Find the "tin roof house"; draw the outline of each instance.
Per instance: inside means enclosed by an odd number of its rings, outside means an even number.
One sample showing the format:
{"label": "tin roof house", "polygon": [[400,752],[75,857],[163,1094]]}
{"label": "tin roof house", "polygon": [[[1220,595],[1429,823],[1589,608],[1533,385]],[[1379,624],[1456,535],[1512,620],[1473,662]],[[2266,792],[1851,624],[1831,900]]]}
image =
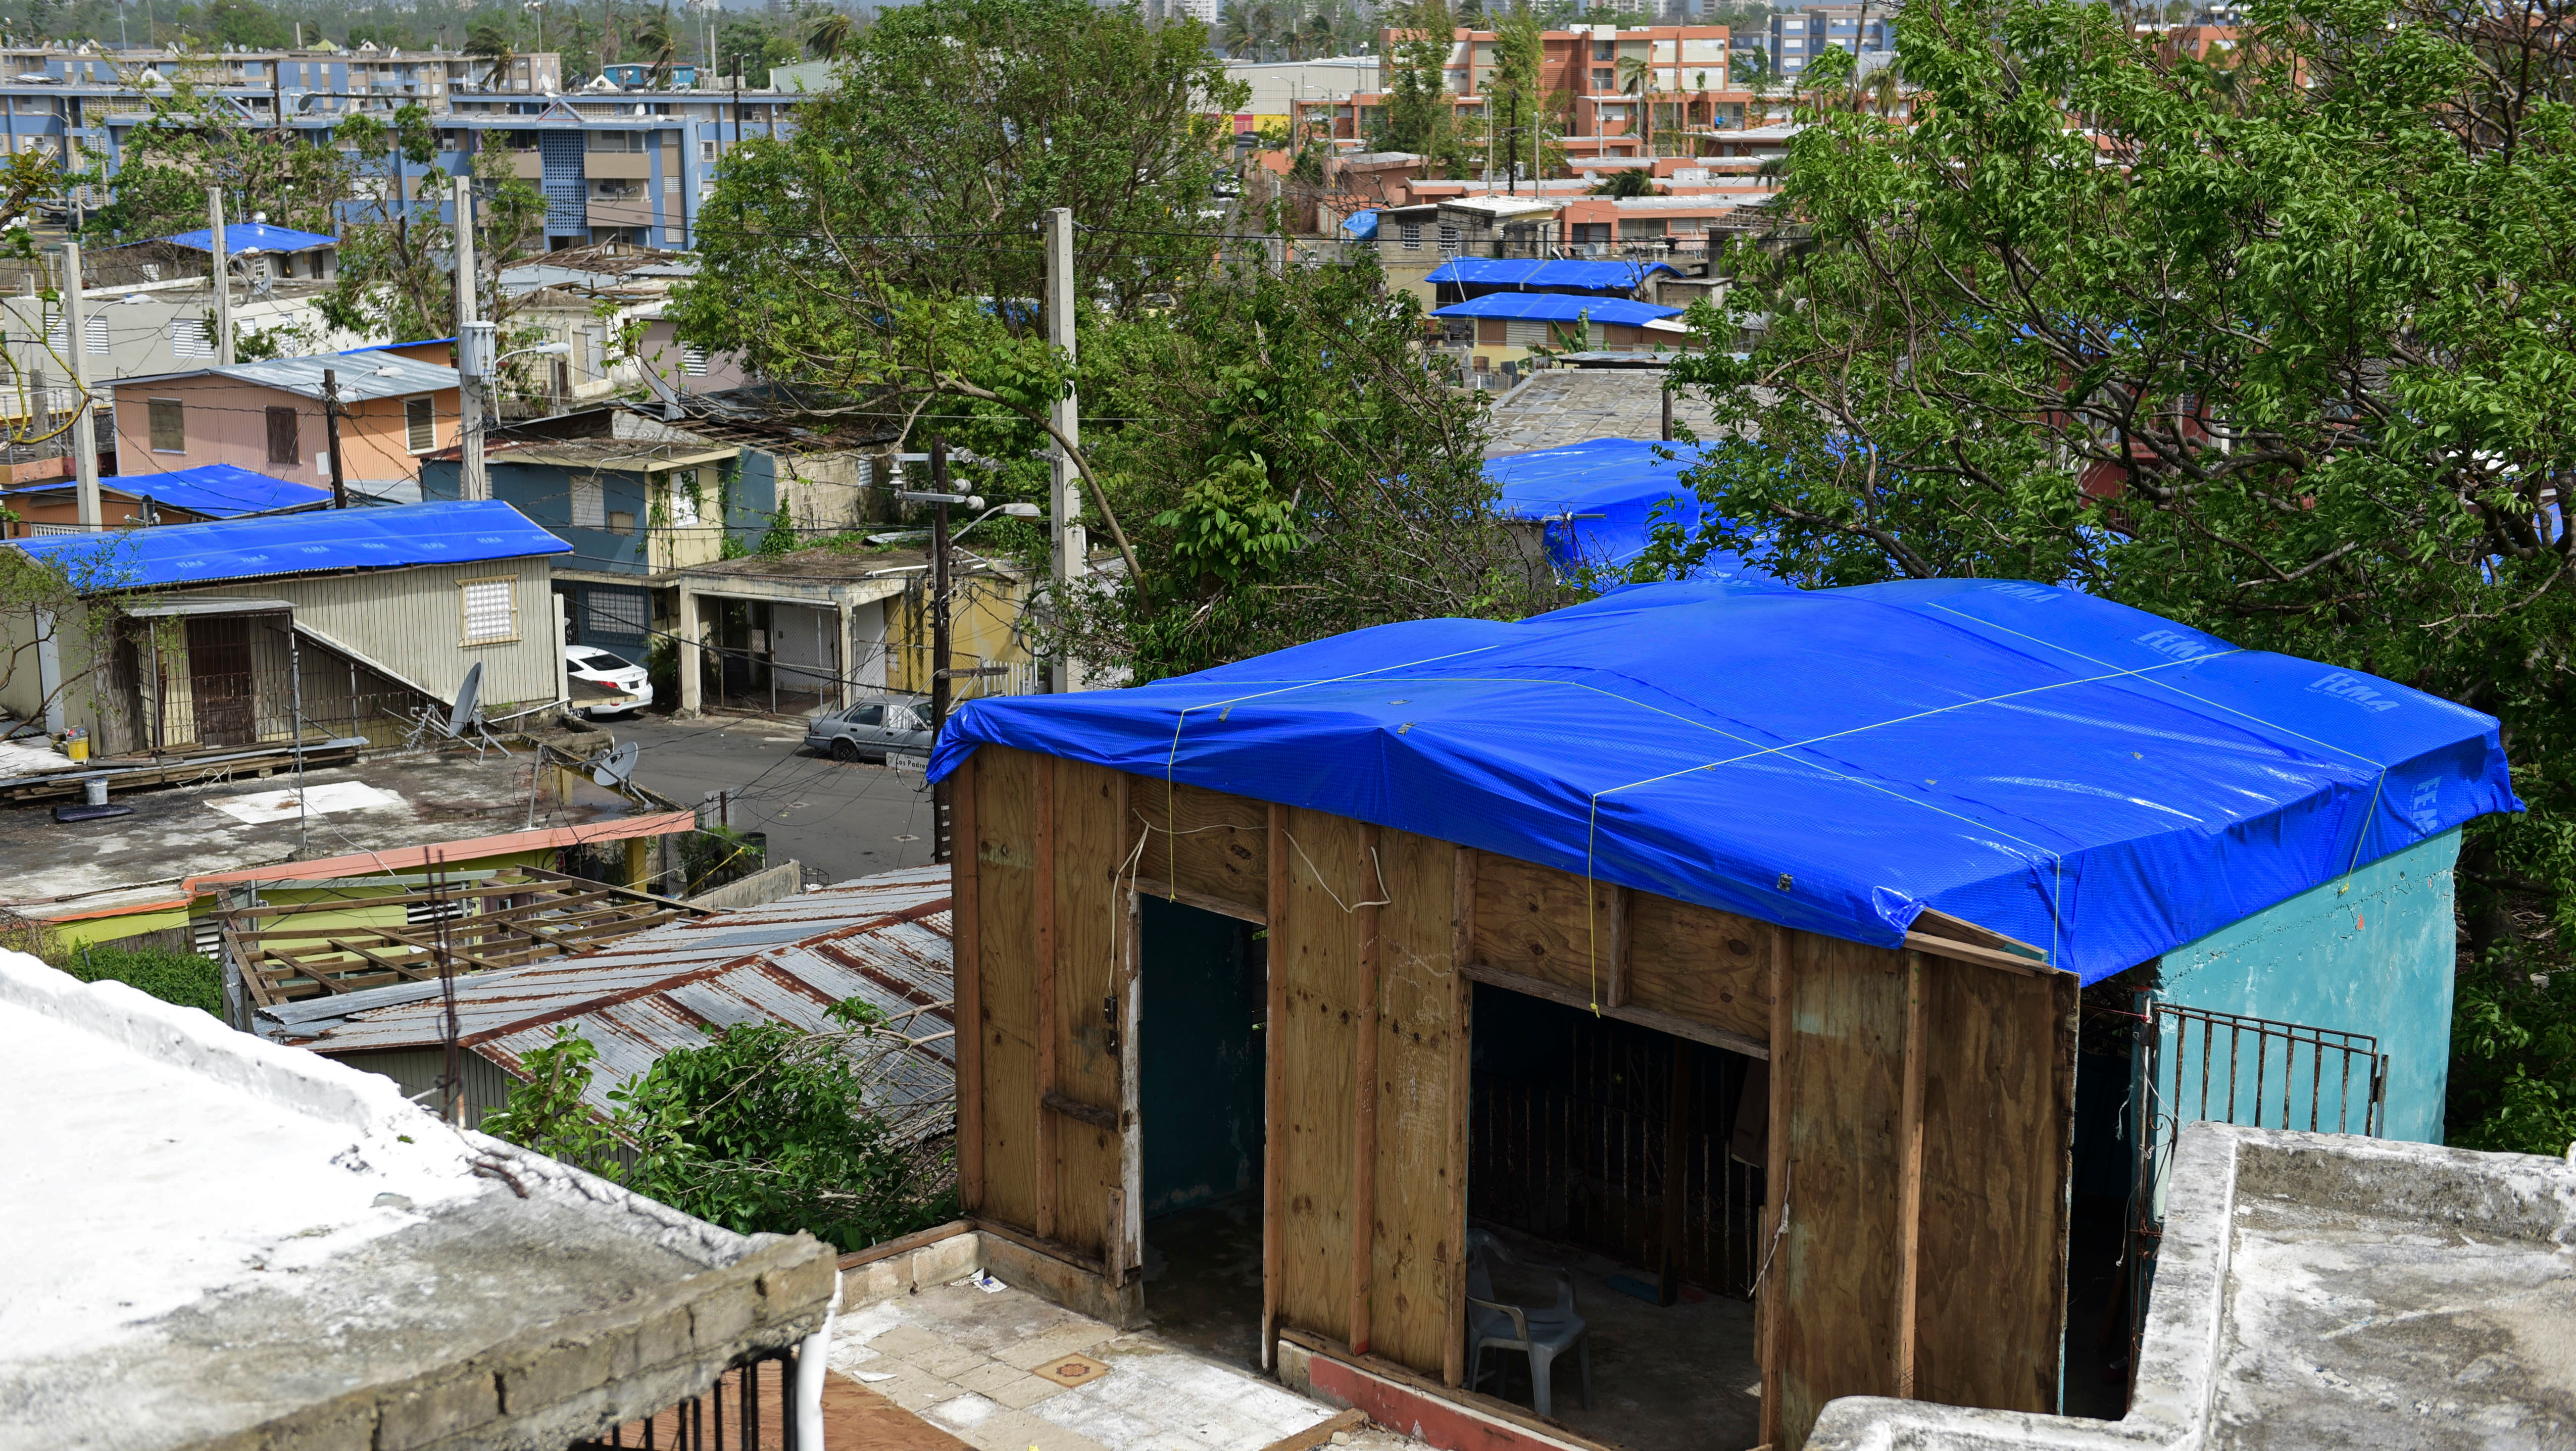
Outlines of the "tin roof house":
{"label": "tin roof house", "polygon": [[[2493,719],[2381,680],[2257,651],[2121,606],[2028,582],[1934,580],[1808,592],[1748,581],[1637,587],[1518,623],[1430,620],[1385,626],[1130,690],[971,701],[954,715],[931,765],[954,801],[960,1178],[968,1214],[1045,1251],[1094,1298],[1150,1313],[1163,1283],[1242,1284],[1235,1309],[1279,1373],[1447,1446],[1636,1444],[1685,1426],[1707,1446],[1800,1448],[1827,1400],[1860,1394],[2049,1413],[2115,1316],[2091,1289],[2154,1255],[2153,1216],[2178,1117],[2416,1139],[2440,1135],[2453,968],[2450,870],[2467,820],[2517,808]],[[1565,1354],[1526,1391],[1513,1341],[1549,1327]],[[1259,1224],[1245,1259],[1185,1217],[1212,1213]]]}

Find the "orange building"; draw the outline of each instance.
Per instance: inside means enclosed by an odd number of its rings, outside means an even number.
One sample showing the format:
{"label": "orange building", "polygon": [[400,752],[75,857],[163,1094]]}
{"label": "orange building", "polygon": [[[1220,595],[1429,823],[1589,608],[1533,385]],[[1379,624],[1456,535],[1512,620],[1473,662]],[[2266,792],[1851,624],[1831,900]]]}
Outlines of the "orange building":
{"label": "orange building", "polygon": [[[1656,153],[1693,155],[1695,135],[1744,124],[1752,93],[1733,88],[1728,72],[1729,28],[1722,26],[1669,26],[1621,28],[1605,24],[1544,32],[1539,84],[1544,95],[1564,100],[1559,144],[1568,156],[1644,156],[1651,118]],[[1456,29],[1443,77],[1465,131],[1483,128],[1488,93],[1499,68],[1499,36],[1491,31]],[[1295,104],[1296,120],[1336,139],[1365,140],[1377,126],[1382,91]],[[1390,29],[1380,32],[1380,53],[1393,63],[1409,33]]]}
{"label": "orange building", "polygon": [[332,487],[324,399],[327,372],[337,384],[343,471],[352,489],[380,495],[386,485],[416,481],[420,456],[457,443],[459,376],[456,370],[393,350],[380,350],[290,358],[117,380],[114,385],[119,473],[129,476],[221,463],[320,488]]}

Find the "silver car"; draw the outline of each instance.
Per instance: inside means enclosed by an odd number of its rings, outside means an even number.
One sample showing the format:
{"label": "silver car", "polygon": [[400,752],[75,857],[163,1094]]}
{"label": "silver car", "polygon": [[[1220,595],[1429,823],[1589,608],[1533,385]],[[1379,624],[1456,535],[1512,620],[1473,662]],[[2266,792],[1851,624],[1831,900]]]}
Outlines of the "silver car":
{"label": "silver car", "polygon": [[890,754],[928,756],[934,743],[927,702],[905,697],[880,697],[860,701],[846,708],[818,716],[810,724],[804,740],[806,747],[827,752],[837,761],[886,760]]}

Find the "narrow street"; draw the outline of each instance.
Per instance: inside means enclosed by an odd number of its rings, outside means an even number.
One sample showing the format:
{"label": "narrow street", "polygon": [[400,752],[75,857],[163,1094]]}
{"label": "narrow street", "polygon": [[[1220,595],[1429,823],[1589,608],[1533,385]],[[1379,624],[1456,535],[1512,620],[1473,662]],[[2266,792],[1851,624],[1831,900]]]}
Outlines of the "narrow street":
{"label": "narrow street", "polygon": [[928,864],[932,851],[930,797],[919,770],[840,762],[802,749],[802,725],[778,720],[723,717],[686,721],[648,714],[598,722],[620,742],[633,741],[642,748],[635,779],[682,804],[693,805],[715,790],[734,792],[731,819],[737,829],[767,833],[770,861],[797,859],[807,868],[807,881],[833,882],[901,867]]}

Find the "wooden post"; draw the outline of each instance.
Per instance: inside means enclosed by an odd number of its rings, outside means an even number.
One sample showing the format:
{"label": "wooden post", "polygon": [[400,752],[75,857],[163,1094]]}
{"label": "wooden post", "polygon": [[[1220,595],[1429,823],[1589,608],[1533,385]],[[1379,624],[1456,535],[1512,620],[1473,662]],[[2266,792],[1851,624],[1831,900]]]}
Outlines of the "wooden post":
{"label": "wooden post", "polygon": [[1688,1040],[1667,1035],[1673,1054],[1668,1119],[1666,1129],[1658,1304],[1668,1306],[1677,1303],[1682,1260],[1681,1241],[1685,1230],[1693,1047]]}
{"label": "wooden post", "polygon": [[1262,1307],[1259,1350],[1262,1370],[1276,1372],[1282,1286],[1282,1137],[1285,1131],[1284,1055],[1279,1041],[1286,1014],[1282,958],[1290,889],[1285,807],[1274,802],[1267,807],[1268,880],[1266,898],[1266,1020],[1264,1026],[1265,1125],[1263,1156]]}
{"label": "wooden post", "polygon": [[1465,1382],[1467,1193],[1472,1111],[1471,1070],[1473,983],[1465,970],[1474,953],[1477,852],[1461,846],[1455,850],[1453,871],[1452,1010],[1449,1074],[1450,1095],[1450,1205],[1447,1220],[1450,1237],[1446,1315],[1448,1331],[1443,1354],[1443,1383],[1456,1388]]}
{"label": "wooden post", "polygon": [[1907,1011],[1903,1052],[1899,1135],[1898,1256],[1894,1348],[1894,1394],[1901,1398],[1914,1398],[1918,1353],[1918,1299],[1924,1151],[1923,1121],[1927,1054],[1924,1041],[1927,1019],[1925,957],[1918,951],[1904,952],[1907,985]]}
{"label": "wooden post", "polygon": [[1606,1005],[1615,1009],[1629,1004],[1629,933],[1628,920],[1631,894],[1626,888],[1613,884],[1608,887],[1607,918],[1603,941],[1608,970],[1609,983]]}
{"label": "wooden post", "polygon": [[971,1215],[981,1209],[984,1189],[983,1054],[985,1027],[981,1010],[980,931],[977,902],[979,861],[976,802],[976,758],[970,754],[952,774],[953,826],[957,847],[952,859],[953,1040],[957,1062],[958,1166],[961,1210]]}
{"label": "wooden post", "polygon": [[[1363,904],[1354,914],[1358,934],[1357,975],[1354,1162],[1351,1214],[1350,1345],[1355,1354],[1368,1354],[1371,1345],[1376,1156],[1380,906]],[[1364,824],[1361,834],[1362,890],[1371,902],[1376,898],[1378,827]]]}
{"label": "wooden post", "polygon": [[1036,1183],[1035,1233],[1042,1241],[1056,1239],[1058,1117],[1045,1106],[1044,1098],[1058,1089],[1056,1067],[1057,1036],[1054,818],[1056,757],[1038,755],[1035,769],[1034,890],[1036,999]]}
{"label": "wooden post", "polygon": [[[1118,1031],[1120,1154],[1121,1191],[1113,1193],[1112,1229],[1119,1242],[1121,1273],[1134,1270],[1141,1258],[1142,1159],[1141,1155],[1141,903],[1131,881],[1118,897],[1126,928],[1120,968],[1120,1007]],[[1127,834],[1134,819],[1131,776],[1122,772],[1116,779],[1114,798],[1119,824],[1119,863],[1126,861]]]}
{"label": "wooden post", "polygon": [[1797,1056],[1793,1037],[1792,993],[1794,988],[1793,936],[1789,928],[1773,925],[1770,930],[1772,1003],[1770,1055],[1768,1062],[1768,1108],[1763,1254],[1756,1270],[1762,1277],[1758,1316],[1761,1391],[1759,1444],[1777,1446],[1781,1432],[1787,1265],[1780,1262],[1787,1248],[1782,1222],[1790,1207],[1791,1172],[1789,1156],[1793,1071]]}

